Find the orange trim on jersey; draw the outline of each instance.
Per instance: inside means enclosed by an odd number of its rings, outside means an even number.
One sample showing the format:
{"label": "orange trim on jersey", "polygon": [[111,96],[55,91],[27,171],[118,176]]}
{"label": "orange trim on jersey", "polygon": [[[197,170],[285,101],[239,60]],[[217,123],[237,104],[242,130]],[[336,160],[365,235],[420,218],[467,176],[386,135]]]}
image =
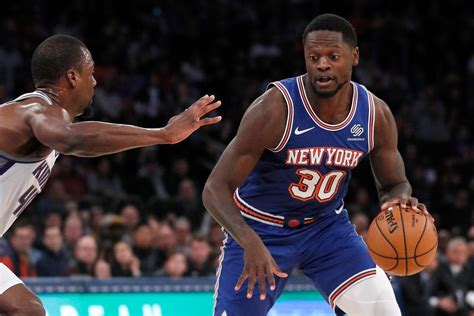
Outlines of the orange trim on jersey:
{"label": "orange trim on jersey", "polygon": [[293,122],[294,110],[294,106],[290,95],[288,91],[284,85],[280,82],[276,81],[278,82],[273,82],[273,83],[282,94],[286,102],[288,110],[287,119],[285,127],[285,130],[282,138],[276,147],[271,149],[270,150],[274,152],[277,152],[283,149],[287,142],[291,134]]}
{"label": "orange trim on jersey", "polygon": [[354,83],[351,82],[353,89],[351,108],[350,112],[343,122],[336,124],[330,124],[326,123],[319,118],[316,114],[311,106],[304,87],[302,76],[297,78],[298,87],[300,94],[302,100],[307,112],[316,124],[320,127],[326,130],[333,131],[337,131],[342,129],[348,125],[352,120],[355,114],[357,109],[358,99],[358,90]]}
{"label": "orange trim on jersey", "polygon": [[267,216],[253,211],[246,207],[238,201],[238,200],[235,193],[234,192],[233,197],[234,201],[241,211],[242,211],[250,215],[263,220],[282,225],[284,224],[284,221],[283,220]]}
{"label": "orange trim on jersey", "polygon": [[310,224],[316,221],[317,220],[319,219],[317,218],[313,218],[315,219],[304,220],[304,224],[307,225],[305,224]]}
{"label": "orange trim on jersey", "polygon": [[344,282],[340,285],[330,294],[329,298],[329,302],[332,308],[334,308],[334,303],[338,296],[352,285],[357,282],[365,278],[370,277],[376,274],[376,272],[375,268],[370,270],[361,272],[362,273],[357,274]]}

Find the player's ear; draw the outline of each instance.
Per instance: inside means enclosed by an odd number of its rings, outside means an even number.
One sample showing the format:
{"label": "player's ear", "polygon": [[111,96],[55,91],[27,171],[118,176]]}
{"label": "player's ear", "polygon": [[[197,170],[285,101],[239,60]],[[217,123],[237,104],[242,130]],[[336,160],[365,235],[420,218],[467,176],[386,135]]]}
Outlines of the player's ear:
{"label": "player's ear", "polygon": [[78,83],[77,81],[78,79],[78,74],[76,70],[71,68],[67,71],[66,76],[67,80],[71,86],[72,87],[76,87]]}
{"label": "player's ear", "polygon": [[352,64],[353,66],[357,66],[359,62],[359,50],[358,46],[357,46],[353,48],[352,53]]}

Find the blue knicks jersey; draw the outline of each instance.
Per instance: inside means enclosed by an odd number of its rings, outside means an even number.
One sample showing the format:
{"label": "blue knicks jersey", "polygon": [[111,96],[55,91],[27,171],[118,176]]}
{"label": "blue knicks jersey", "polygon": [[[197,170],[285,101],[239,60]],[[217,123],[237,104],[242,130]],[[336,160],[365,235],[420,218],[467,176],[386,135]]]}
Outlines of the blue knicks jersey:
{"label": "blue knicks jersey", "polygon": [[374,104],[373,95],[362,85],[351,82],[353,93],[350,112],[343,122],[334,125],[323,122],[312,109],[303,86],[303,76],[271,83],[283,94],[288,108],[286,126],[281,140],[276,148],[265,150],[246,182],[235,191],[234,200],[241,210],[242,215],[272,225],[283,226],[285,217],[299,218],[308,224],[322,215],[342,209],[344,198],[347,192],[351,171],[373,147],[374,113]]}

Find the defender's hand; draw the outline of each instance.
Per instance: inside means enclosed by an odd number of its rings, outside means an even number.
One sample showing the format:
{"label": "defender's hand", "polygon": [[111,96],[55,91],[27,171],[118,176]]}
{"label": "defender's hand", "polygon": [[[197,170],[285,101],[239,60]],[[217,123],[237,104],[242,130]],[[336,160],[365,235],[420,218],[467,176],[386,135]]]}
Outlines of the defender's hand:
{"label": "defender's hand", "polygon": [[214,102],[215,96],[213,95],[209,96],[205,95],[180,114],[172,117],[164,128],[168,133],[168,143],[173,144],[180,142],[185,139],[202,126],[207,125],[214,124],[220,121],[223,118],[220,116],[201,119],[201,117],[221,106],[221,101]]}
{"label": "defender's hand", "polygon": [[248,278],[247,299],[252,298],[255,284],[258,280],[258,284],[260,291],[260,300],[266,300],[266,281],[268,281],[271,291],[275,290],[276,286],[275,279],[273,273],[279,277],[284,278],[288,277],[287,273],[282,272],[268,250],[259,238],[256,242],[244,249],[244,267],[239,279],[236,284],[235,289],[238,292],[246,279]]}

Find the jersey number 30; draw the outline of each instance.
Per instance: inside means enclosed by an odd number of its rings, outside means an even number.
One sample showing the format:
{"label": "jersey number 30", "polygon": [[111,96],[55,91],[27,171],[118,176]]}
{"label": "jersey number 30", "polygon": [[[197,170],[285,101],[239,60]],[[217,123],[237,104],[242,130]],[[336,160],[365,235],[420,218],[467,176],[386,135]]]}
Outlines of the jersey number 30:
{"label": "jersey number 30", "polygon": [[346,175],[346,171],[338,170],[332,171],[324,175],[322,175],[319,171],[306,169],[298,169],[295,173],[301,177],[299,183],[292,183],[289,187],[289,192],[293,198],[303,201],[307,201],[315,198],[320,202],[326,202],[332,199],[336,194],[342,181]]}

